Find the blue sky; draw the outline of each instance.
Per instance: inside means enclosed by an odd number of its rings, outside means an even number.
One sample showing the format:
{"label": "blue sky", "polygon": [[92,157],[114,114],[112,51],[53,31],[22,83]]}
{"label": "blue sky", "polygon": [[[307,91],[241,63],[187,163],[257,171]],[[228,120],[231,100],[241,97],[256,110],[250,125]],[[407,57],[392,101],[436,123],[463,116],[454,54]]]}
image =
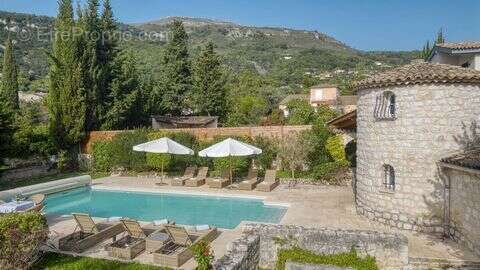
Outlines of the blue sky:
{"label": "blue sky", "polygon": [[[480,40],[480,0],[174,0],[111,0],[117,17],[120,21],[128,23],[149,21],[167,16],[181,16],[202,17],[235,22],[245,25],[264,26],[278,26],[299,29],[316,30],[326,33],[355,48],[365,50],[408,50],[421,48],[427,39],[432,39],[440,27],[445,29],[448,41]],[[55,16],[57,7],[56,0],[0,0],[0,10],[30,13]]]}

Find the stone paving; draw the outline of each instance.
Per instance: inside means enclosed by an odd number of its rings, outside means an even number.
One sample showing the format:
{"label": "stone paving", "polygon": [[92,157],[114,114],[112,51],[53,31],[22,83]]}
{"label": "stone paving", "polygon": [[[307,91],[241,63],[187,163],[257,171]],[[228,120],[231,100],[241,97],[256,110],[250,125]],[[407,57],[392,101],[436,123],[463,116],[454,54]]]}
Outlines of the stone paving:
{"label": "stone paving", "polygon": [[[235,196],[248,196],[263,197],[265,202],[289,204],[290,206],[280,224],[291,224],[319,228],[358,229],[391,232],[396,230],[370,221],[362,216],[357,215],[355,211],[353,194],[350,187],[318,186],[311,186],[303,185],[292,188],[282,185],[270,193],[266,193],[254,191],[243,191],[232,189],[211,189],[206,186],[195,188],[164,186],[155,185],[153,180],[131,177],[108,177],[94,180],[94,188],[136,191],[163,192],[183,192]],[[480,260],[475,255],[450,240],[445,240],[436,236],[411,232],[399,231],[408,237],[409,243],[409,256],[416,258],[431,258],[455,260],[466,260],[475,261]],[[213,241],[212,246],[217,259],[225,254],[228,243],[241,235],[242,229],[242,224],[233,230],[222,230],[219,236]],[[75,226],[74,221],[70,218],[48,217],[49,225],[53,235],[57,237],[73,232]],[[86,252],[82,255],[100,258],[108,258],[107,254],[103,249],[104,243]],[[143,263],[152,264],[152,255],[144,253],[134,259]],[[181,269],[195,269],[195,263],[191,260],[184,265]]]}

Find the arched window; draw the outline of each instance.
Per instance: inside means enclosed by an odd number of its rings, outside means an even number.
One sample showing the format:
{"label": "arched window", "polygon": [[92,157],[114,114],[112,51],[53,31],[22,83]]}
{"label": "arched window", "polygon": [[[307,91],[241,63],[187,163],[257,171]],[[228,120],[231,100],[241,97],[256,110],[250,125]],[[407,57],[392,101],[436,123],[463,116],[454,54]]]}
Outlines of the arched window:
{"label": "arched window", "polygon": [[395,172],[394,168],[390,165],[389,164],[385,164],[384,166],[383,164],[384,172],[384,187],[389,190],[394,191],[395,189]]}
{"label": "arched window", "polygon": [[386,91],[377,96],[374,113],[375,114],[375,118],[381,120],[391,120],[396,118],[396,98],[394,93],[389,91]]}

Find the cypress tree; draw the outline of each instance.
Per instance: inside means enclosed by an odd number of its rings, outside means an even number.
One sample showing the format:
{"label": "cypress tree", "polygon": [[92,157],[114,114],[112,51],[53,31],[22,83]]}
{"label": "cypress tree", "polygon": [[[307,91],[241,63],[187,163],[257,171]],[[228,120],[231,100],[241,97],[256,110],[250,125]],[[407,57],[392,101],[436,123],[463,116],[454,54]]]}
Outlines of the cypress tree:
{"label": "cypress tree", "polygon": [[99,125],[99,120],[104,109],[103,90],[100,80],[101,76],[101,66],[99,60],[102,39],[102,35],[100,25],[100,19],[98,15],[99,5],[99,0],[88,0],[87,7],[83,12],[83,14],[79,24],[84,33],[81,48],[83,54],[81,58],[82,66],[82,79],[86,92],[86,115],[85,124],[88,131],[97,129]]}
{"label": "cypress tree", "polygon": [[185,108],[185,97],[191,89],[191,67],[187,45],[188,40],[188,36],[181,21],[174,21],[169,27],[169,39],[164,52],[162,64],[163,64],[162,92],[161,102],[161,106],[165,111],[169,112],[173,115],[180,115]]}
{"label": "cypress tree", "polygon": [[224,74],[222,69],[220,57],[215,53],[213,44],[209,43],[202,51],[200,55],[196,60],[193,70],[193,97],[195,114],[207,115],[224,116],[226,109],[226,90],[225,86],[226,82]]}
{"label": "cypress tree", "polygon": [[0,165],[2,165],[3,159],[6,155],[4,154],[8,151],[13,131],[12,126],[12,122],[13,118],[12,111],[8,107],[6,100],[2,97],[0,97]]}
{"label": "cypress tree", "polygon": [[6,41],[5,45],[3,66],[2,81],[0,89],[0,95],[3,100],[5,104],[11,112],[16,112],[19,108],[19,102],[18,93],[19,89],[18,78],[18,68],[14,57],[12,40],[9,35]]}
{"label": "cypress tree", "polygon": [[443,27],[442,29],[441,27],[437,34],[436,41],[435,39],[435,44],[438,44],[445,43],[445,39],[443,31]]}
{"label": "cypress tree", "polygon": [[130,52],[121,52],[115,60],[114,79],[111,84],[109,109],[106,113],[105,120],[102,126],[102,129],[112,130],[113,129],[127,129],[134,128],[146,123],[147,120],[145,106],[145,102],[134,57]]}
{"label": "cypress tree", "polygon": [[51,135],[55,144],[59,150],[75,150],[75,146],[84,138],[85,118],[85,92],[82,82],[82,67],[78,60],[82,56],[78,41],[73,34],[73,28],[75,25],[72,4],[72,0],[59,0],[59,12],[55,24],[56,35],[53,44],[53,51],[50,55],[50,69],[49,73],[50,81],[49,92],[47,98],[47,105],[49,112],[49,127]]}

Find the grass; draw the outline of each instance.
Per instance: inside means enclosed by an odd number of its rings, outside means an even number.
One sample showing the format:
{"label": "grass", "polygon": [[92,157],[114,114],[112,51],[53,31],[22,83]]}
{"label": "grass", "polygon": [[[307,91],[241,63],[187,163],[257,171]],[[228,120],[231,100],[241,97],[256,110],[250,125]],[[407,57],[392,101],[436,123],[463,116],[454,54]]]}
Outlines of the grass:
{"label": "grass", "polygon": [[65,255],[53,253],[47,253],[44,257],[34,268],[40,270],[78,270],[82,269],[95,270],[167,270],[170,268],[152,266],[135,263],[125,263],[114,261],[102,259],[97,259],[85,257],[76,257]]}
{"label": "grass", "polygon": [[281,250],[278,254],[278,259],[277,264],[275,270],[285,270],[285,263],[288,261],[303,263],[315,264],[322,265],[332,265],[342,267],[350,267],[357,270],[378,270],[375,259],[376,258],[368,256],[364,258],[359,258],[355,250],[353,250],[349,253],[331,254],[326,255],[326,254],[319,255],[309,251],[296,247],[286,250]]}
{"label": "grass", "polygon": [[102,173],[77,172],[71,172],[67,173],[61,173],[49,176],[40,177],[11,181],[0,181],[0,191],[32,185],[37,184],[53,181],[66,178],[78,176],[87,174],[91,175],[92,179],[94,179],[108,176],[108,174]]}

